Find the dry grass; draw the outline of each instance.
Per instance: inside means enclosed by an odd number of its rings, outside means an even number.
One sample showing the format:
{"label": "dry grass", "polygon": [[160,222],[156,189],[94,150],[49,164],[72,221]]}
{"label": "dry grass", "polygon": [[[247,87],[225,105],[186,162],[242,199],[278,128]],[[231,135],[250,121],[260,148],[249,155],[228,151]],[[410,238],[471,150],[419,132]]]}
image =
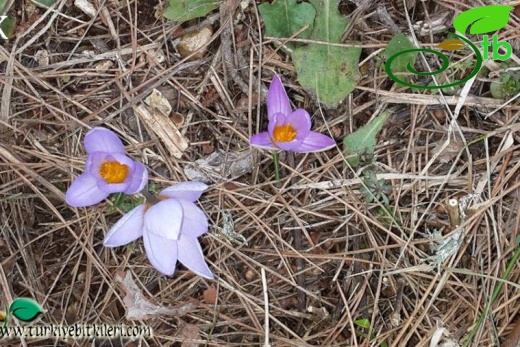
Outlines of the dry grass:
{"label": "dry grass", "polygon": [[[202,59],[179,59],[171,40],[198,23],[186,23],[183,28],[152,16],[157,1],[139,2],[106,1],[103,13],[92,21],[67,1],[59,1],[51,11],[38,10],[31,14],[29,7],[11,1],[10,12],[19,16],[16,38],[0,47],[1,73],[0,206],[0,302],[5,305],[17,297],[32,297],[47,310],[40,322],[48,324],[96,323],[150,325],[155,335],[143,341],[111,340],[103,345],[175,346],[186,340],[210,346],[370,346],[386,342],[392,346],[428,346],[437,328],[446,328],[453,340],[462,342],[486,305],[515,248],[514,240],[518,235],[520,201],[518,175],[518,99],[508,103],[491,99],[486,79],[480,77],[459,97],[438,98],[427,92],[396,91],[375,55],[392,37],[375,5],[366,5],[348,37],[363,42],[363,59],[370,56],[354,93],[336,109],[324,109],[298,85],[292,63],[285,53],[263,40],[256,3],[250,1],[244,10],[231,0],[210,18],[215,32]],[[264,92],[274,73],[279,73],[289,89],[292,102],[312,112],[314,128],[331,134],[339,141],[379,112],[397,104],[397,110],[380,134],[375,156],[379,173],[393,185],[389,208],[394,222],[379,216],[380,203],[367,203],[359,191],[359,173],[346,166],[340,147],[321,154],[296,155],[294,159],[281,156],[284,178],[277,185],[269,152],[254,150],[254,170],[233,181],[217,177],[199,202],[213,226],[222,226],[223,211],[231,212],[236,232],[244,236],[249,244],[239,246],[219,237],[215,227],[200,240],[216,281],[201,279],[179,265],[174,277],[161,276],[150,266],[140,240],[132,247],[109,249],[101,245],[106,232],[121,216],[121,211],[109,213],[109,202],[82,209],[71,208],[64,203],[64,191],[82,170],[85,157],[82,140],[89,128],[102,125],[119,133],[131,155],[149,166],[151,180],[160,187],[186,179],[182,168],[218,148],[229,153],[249,150],[248,137],[266,126]],[[158,137],[132,112],[157,87],[186,121],[181,131],[191,143],[181,159],[174,158]],[[517,318],[520,269],[516,265],[476,336],[475,346],[496,346],[505,340]],[[113,280],[117,271],[129,270],[147,299],[163,306],[185,304],[191,297],[201,301],[197,309],[181,317],[156,316],[144,322],[126,320],[122,288]],[[463,246],[438,269],[427,266],[423,259],[432,254],[426,230],[445,229],[444,237],[464,227]],[[454,14],[469,8],[457,2],[418,2],[411,13],[411,23],[449,13],[448,26]],[[444,199],[476,192],[464,223],[455,231],[449,224]],[[405,32],[409,32],[407,19],[391,1],[384,1],[390,19]],[[519,21],[514,17],[500,33],[501,40],[518,43]],[[371,322],[372,343],[354,331],[363,331],[352,322],[365,318]],[[46,345],[102,345],[89,340],[67,341],[47,340]],[[205,304],[202,293],[212,285],[217,288],[217,303]],[[38,50],[49,51],[49,65],[38,65],[33,58]],[[441,40],[436,35],[419,37],[426,45]],[[154,59],[153,49],[163,50],[165,62]],[[295,229],[301,231],[301,247],[294,246]],[[98,64],[111,60],[112,68],[100,71]],[[42,346],[45,342],[27,339],[21,344]],[[442,146],[453,152],[435,152]],[[189,333],[194,325],[201,330]]]}

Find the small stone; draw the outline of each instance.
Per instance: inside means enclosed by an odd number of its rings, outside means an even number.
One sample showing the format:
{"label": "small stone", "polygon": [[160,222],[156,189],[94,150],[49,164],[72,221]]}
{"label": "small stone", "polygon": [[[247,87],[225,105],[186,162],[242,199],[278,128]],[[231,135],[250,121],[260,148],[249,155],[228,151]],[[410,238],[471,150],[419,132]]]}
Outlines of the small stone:
{"label": "small stone", "polygon": [[207,45],[209,42],[213,33],[211,27],[205,26],[193,32],[187,34],[182,37],[177,47],[181,57],[185,58],[195,52],[198,52],[192,56],[191,59],[200,59],[205,53],[207,49]]}

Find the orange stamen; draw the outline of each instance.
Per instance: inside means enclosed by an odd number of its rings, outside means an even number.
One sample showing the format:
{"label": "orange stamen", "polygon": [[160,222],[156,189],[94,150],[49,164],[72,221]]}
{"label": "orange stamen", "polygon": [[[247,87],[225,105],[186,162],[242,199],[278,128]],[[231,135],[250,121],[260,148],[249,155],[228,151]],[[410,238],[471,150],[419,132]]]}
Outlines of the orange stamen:
{"label": "orange stamen", "polygon": [[275,141],[280,142],[288,142],[293,141],[296,137],[297,134],[295,129],[294,128],[291,124],[284,124],[286,125],[276,126],[273,131],[273,137]]}
{"label": "orange stamen", "polygon": [[101,164],[99,171],[100,176],[108,183],[121,183],[125,181],[128,175],[129,171],[129,167],[116,161],[106,161]]}

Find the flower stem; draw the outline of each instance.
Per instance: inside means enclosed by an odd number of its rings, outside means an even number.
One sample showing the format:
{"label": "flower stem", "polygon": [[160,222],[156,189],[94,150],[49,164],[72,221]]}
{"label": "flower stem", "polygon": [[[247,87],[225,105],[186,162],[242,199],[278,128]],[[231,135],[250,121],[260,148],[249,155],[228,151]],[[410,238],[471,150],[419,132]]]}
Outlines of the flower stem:
{"label": "flower stem", "polygon": [[275,171],[275,178],[277,182],[280,182],[280,169],[279,160],[279,156],[277,151],[273,151],[272,153],[274,165]]}

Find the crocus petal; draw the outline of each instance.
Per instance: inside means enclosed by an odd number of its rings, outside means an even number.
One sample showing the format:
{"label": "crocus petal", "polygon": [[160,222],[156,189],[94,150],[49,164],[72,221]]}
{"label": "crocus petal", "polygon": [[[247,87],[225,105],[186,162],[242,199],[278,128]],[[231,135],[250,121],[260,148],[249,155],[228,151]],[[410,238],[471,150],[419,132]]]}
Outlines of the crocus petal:
{"label": "crocus petal", "polygon": [[139,192],[145,187],[148,182],[148,172],[145,166],[141,162],[134,161],[134,168],[133,172],[129,175],[128,180],[129,184],[127,188],[123,192],[127,194],[134,194]]}
{"label": "crocus petal", "polygon": [[297,148],[302,144],[302,141],[297,139],[294,140],[289,142],[280,142],[274,141],[275,145],[280,149],[286,151],[293,151]]}
{"label": "crocus petal", "polygon": [[275,75],[270,85],[267,95],[267,107],[269,120],[275,114],[280,113],[285,115],[289,115],[292,111],[290,101],[282,83],[279,76]]}
{"label": "crocus petal", "polygon": [[118,247],[130,243],[143,235],[144,223],[144,218],[145,204],[136,207],[126,214],[115,224],[111,227],[102,244],[106,247]]}
{"label": "crocus petal", "polygon": [[200,236],[207,232],[209,227],[206,215],[204,213],[199,207],[192,202],[182,199],[177,200],[181,203],[183,211],[183,215],[180,234],[183,235],[187,235],[195,238]]}
{"label": "crocus petal", "polygon": [[275,147],[272,142],[270,134],[267,132],[264,132],[253,135],[250,140],[250,145],[256,147],[269,150],[275,150],[279,149]]}
{"label": "crocus petal", "polygon": [[70,205],[74,207],[81,207],[90,206],[98,203],[104,199],[109,195],[108,193],[103,191],[98,188],[98,182],[97,178],[92,175],[88,173],[83,173],[74,180],[69,188],[66,193],[66,202]]}
{"label": "crocus petal", "polygon": [[182,205],[176,199],[166,199],[155,204],[148,209],[145,214],[144,221],[145,227],[147,231],[165,239],[174,240],[178,239],[181,228],[183,214]]}
{"label": "crocus petal", "polygon": [[98,184],[98,188],[102,191],[109,194],[114,193],[118,193],[126,191],[131,182],[127,181],[120,183],[108,183],[102,179],[97,179]]}
{"label": "crocus petal", "polygon": [[89,131],[86,135],[84,140],[84,144],[86,149],[88,153],[100,152],[113,153],[124,153],[125,149],[123,143],[115,133],[105,128],[100,127],[96,127]]}
{"label": "crocus petal", "polygon": [[183,233],[177,242],[178,250],[178,260],[185,266],[193,272],[198,275],[205,278],[210,279],[215,278],[205,262],[201,247],[197,239],[184,234]]}
{"label": "crocus petal", "polygon": [[286,118],[286,122],[290,124],[296,131],[296,137],[298,140],[302,140],[309,134],[311,127],[311,121],[309,113],[303,109],[297,109]]}
{"label": "crocus petal", "polygon": [[275,127],[285,125],[286,123],[286,116],[280,113],[274,115],[269,119],[268,128],[268,132],[272,139],[272,137]]}
{"label": "crocus petal", "polygon": [[295,152],[301,153],[318,152],[324,151],[332,148],[336,145],[335,141],[331,138],[323,134],[311,131],[298,148],[292,150]]}
{"label": "crocus petal", "polygon": [[143,240],[146,253],[151,264],[160,272],[165,275],[172,275],[175,270],[178,254],[177,245],[177,241],[165,239],[154,234],[154,233],[144,231]]}
{"label": "crocus petal", "polygon": [[194,202],[199,199],[202,194],[208,187],[207,185],[201,182],[189,181],[175,184],[163,190],[159,193],[159,196],[164,196],[169,198],[180,199],[184,199],[189,201]]}

